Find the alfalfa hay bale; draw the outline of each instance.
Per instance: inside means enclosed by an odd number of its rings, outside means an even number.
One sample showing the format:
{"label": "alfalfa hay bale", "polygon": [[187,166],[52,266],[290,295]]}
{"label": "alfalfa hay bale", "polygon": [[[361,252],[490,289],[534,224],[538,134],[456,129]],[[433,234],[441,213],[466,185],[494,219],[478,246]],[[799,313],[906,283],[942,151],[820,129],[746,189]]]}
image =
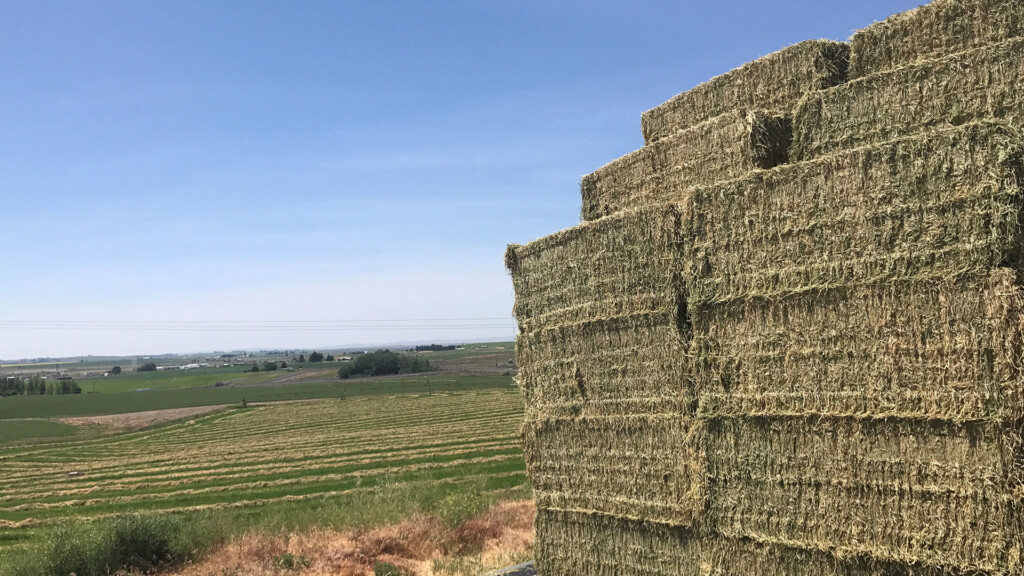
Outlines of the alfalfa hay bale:
{"label": "alfalfa hay bale", "polygon": [[813,40],[797,44],[744,65],[674,97],[665,103],[642,114],[642,127],[645,143],[649,144],[684,129],[733,110],[774,110],[784,113],[793,110],[799,100],[808,92],[840,84],[846,80],[849,51],[848,45],[828,40]]}
{"label": "alfalfa hay bale", "polygon": [[702,517],[706,498],[703,426],[702,420],[679,413],[585,417],[540,417],[527,421],[524,430],[524,451],[535,499],[539,508],[604,514],[690,527]]}
{"label": "alfalfa hay bale", "polygon": [[684,263],[690,307],[756,298],[775,299],[803,292],[815,292],[844,286],[879,284],[897,280],[953,278],[1019,262],[1022,244],[1020,224],[1022,163],[1024,144],[1019,131],[997,123],[984,122],[913,137],[756,173],[745,178],[690,190],[691,217],[685,220],[687,253]]}
{"label": "alfalfa hay bale", "polygon": [[839,151],[877,143],[922,132],[984,119],[1000,119],[1019,126],[1024,119],[1024,65],[1024,39],[1017,39],[869,76],[826,90],[810,94],[799,106],[793,119],[793,144],[790,151],[791,162],[805,161]]}
{"label": "alfalfa hay bale", "polygon": [[536,522],[537,536],[535,550],[538,573],[543,576],[883,576],[954,576],[955,571],[948,572],[928,566],[889,562],[862,556],[837,557],[826,551],[759,543],[749,539],[736,539],[653,523],[625,520],[607,516],[556,511],[538,508]]}
{"label": "alfalfa hay bale", "polygon": [[1019,421],[1024,415],[1021,391],[1021,295],[1015,270],[999,269],[977,280],[926,280],[844,288],[801,294],[778,300],[751,300],[694,309],[691,363],[700,416],[807,416],[868,418],[938,419],[958,422],[979,421]]}
{"label": "alfalfa hay bale", "polygon": [[562,231],[524,246],[511,245],[506,252],[505,264],[511,274],[516,295],[514,313],[522,333],[544,328],[647,313],[656,310],[675,309],[680,301],[683,288],[674,262],[679,258],[681,215],[675,207],[661,206],[628,211]]}
{"label": "alfalfa hay bale", "polygon": [[727,113],[673,134],[619,159],[584,177],[581,184],[583,220],[592,220],[629,208],[662,203],[674,196],[678,196],[691,186],[735,178],[756,169],[768,169],[786,161],[791,138],[791,130],[788,118],[760,112],[733,112]]}
{"label": "alfalfa hay bale", "polygon": [[700,535],[691,530],[650,523],[627,520],[604,515],[549,510],[539,507],[537,511],[535,557],[539,574],[545,576],[696,576],[707,574],[702,568]]}
{"label": "alfalfa hay bale", "polygon": [[677,308],[671,307],[631,315],[577,324],[560,325],[520,334],[517,340],[518,382],[524,391],[528,417],[588,416],[673,413],[691,413],[695,398],[690,382],[688,347],[690,339],[689,325],[679,321]]}
{"label": "alfalfa hay bale", "polygon": [[810,549],[830,550],[842,555],[861,555],[898,562],[1005,574],[1011,568],[1009,552],[1017,536],[1012,529],[1014,502],[1008,496],[1002,450],[1003,424],[983,421],[959,425],[939,420],[828,418],[740,418],[713,419],[708,425],[709,525],[725,536]]}
{"label": "alfalfa hay bale", "polygon": [[936,0],[923,6],[894,16],[856,32],[850,40],[851,48],[849,76],[851,80],[888,70],[1014,38],[1024,35],[1024,4],[1018,0]]}

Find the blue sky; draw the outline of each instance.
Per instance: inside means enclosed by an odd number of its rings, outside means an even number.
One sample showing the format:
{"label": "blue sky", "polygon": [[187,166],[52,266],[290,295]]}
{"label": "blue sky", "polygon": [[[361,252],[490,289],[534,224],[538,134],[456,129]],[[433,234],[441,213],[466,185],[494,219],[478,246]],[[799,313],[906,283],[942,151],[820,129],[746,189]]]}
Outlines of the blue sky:
{"label": "blue sky", "polygon": [[[759,56],[809,38],[845,39],[856,29],[918,4],[906,1],[693,2],[507,1],[94,1],[0,0],[0,255],[0,358],[102,354],[130,354],[432,340],[512,339],[512,288],[501,262],[505,244],[530,240],[578,223],[580,176],[641,146],[640,114],[673,95]],[[217,321],[229,329],[152,330],[154,322]],[[288,321],[291,330],[244,330],[244,322]],[[334,330],[303,330],[321,320],[355,323]],[[443,319],[429,328],[408,327],[417,319]],[[95,322],[138,323],[100,330]]]}

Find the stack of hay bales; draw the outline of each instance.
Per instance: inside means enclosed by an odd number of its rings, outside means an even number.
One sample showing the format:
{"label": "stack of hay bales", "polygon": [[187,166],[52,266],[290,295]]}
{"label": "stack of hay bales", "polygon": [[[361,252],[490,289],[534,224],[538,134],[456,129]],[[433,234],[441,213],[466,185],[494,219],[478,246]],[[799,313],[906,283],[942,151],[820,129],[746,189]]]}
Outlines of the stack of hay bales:
{"label": "stack of hay bales", "polygon": [[1024,4],[1006,0],[939,0],[854,34],[847,82],[845,45],[820,41],[794,46],[713,80],[643,115],[645,147],[583,179],[583,225],[508,251],[506,259],[516,288],[520,377],[527,399],[526,454],[538,502],[537,560],[542,576],[734,574],[1024,574],[1024,373],[1024,300],[1021,293],[1024,93],[1014,83],[1024,70]]}

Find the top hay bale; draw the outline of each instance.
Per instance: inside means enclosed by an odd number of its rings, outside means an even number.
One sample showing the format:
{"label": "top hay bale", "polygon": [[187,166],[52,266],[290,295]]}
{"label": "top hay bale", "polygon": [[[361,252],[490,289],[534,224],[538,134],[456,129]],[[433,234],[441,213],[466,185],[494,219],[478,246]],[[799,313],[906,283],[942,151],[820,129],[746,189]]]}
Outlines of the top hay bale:
{"label": "top hay bale", "polygon": [[858,31],[852,36],[849,77],[853,79],[943,56],[1024,35],[1024,4],[1018,0],[937,0],[919,8],[892,16],[888,19]]}
{"label": "top hay bale", "polygon": [[860,78],[839,86],[809,94],[800,104],[793,117],[793,141],[789,152],[791,162],[802,162],[844,150],[869,145],[945,127],[959,125],[982,119],[998,119],[1018,126],[1024,124],[1024,92],[1018,88],[1024,81],[1024,37]]}
{"label": "top hay bale", "polygon": [[691,186],[739,177],[756,169],[769,169],[786,161],[791,140],[791,128],[787,118],[759,112],[742,112],[732,111],[673,134],[610,163],[581,179],[582,219],[591,220],[626,209],[666,202],[670,199],[676,199]]}
{"label": "top hay bale", "polygon": [[881,285],[899,281],[965,278],[1004,265],[1020,266],[1023,246],[1020,221],[1024,154],[1024,141],[1019,130],[994,122],[982,122],[892,141],[756,173],[741,179],[692,188],[688,197],[688,218],[684,222],[684,242],[688,250],[684,259],[689,308],[756,299],[777,300],[790,295],[851,286]]}
{"label": "top hay bale", "polygon": [[786,112],[793,109],[802,96],[808,92],[833,86],[845,82],[849,55],[849,45],[827,40],[813,40],[800,43],[754,61],[676,96],[660,106],[646,112],[642,115],[642,127],[644,139],[648,144],[731,110],[772,110]]}

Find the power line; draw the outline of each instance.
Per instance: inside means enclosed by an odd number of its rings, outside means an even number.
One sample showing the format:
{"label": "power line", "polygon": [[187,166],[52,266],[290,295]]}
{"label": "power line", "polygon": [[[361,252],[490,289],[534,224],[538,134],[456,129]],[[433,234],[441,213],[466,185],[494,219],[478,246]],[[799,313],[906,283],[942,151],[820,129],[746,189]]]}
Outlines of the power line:
{"label": "power line", "polygon": [[37,330],[167,331],[357,331],[420,330],[503,329],[514,328],[514,320],[507,318],[480,318],[343,320],[217,320],[199,321],[177,320],[0,320],[0,329]]}

